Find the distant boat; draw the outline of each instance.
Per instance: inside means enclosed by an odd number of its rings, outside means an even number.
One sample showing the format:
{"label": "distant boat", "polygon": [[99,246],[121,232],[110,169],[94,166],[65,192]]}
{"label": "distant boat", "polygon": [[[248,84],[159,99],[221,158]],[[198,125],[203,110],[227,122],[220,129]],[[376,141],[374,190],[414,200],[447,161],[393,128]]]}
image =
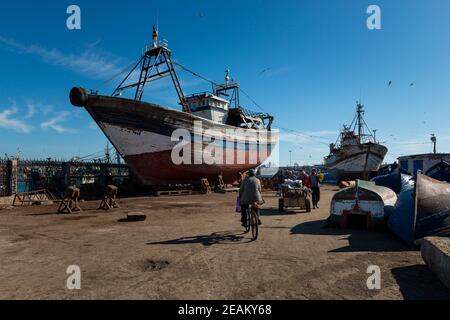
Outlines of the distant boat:
{"label": "distant boat", "polygon": [[350,126],[345,126],[341,132],[338,139],[339,143],[330,145],[330,153],[325,159],[325,163],[327,170],[333,174],[338,182],[348,180],[362,179],[367,180],[371,173],[378,171],[388,151],[386,147],[378,143],[374,134],[367,126],[363,118],[364,111],[364,107],[361,103],[357,103],[357,113]]}
{"label": "distant boat", "polygon": [[[224,84],[212,83],[212,91],[185,96],[184,92],[174,68],[177,63],[172,60],[172,55],[165,41],[158,42],[158,32],[154,27],[153,36],[153,45],[147,47],[142,57],[110,96],[99,95],[95,90],[90,92],[80,87],[73,88],[70,93],[70,101],[74,106],[84,107],[126,162],[137,177],[146,185],[199,184],[204,177],[214,183],[220,175],[225,183],[231,183],[235,181],[238,173],[257,167],[269,157],[278,141],[278,132],[270,130],[273,117],[265,113],[248,111],[239,104],[239,84],[230,78],[227,70]],[[165,76],[170,76],[182,107],[181,111],[171,109],[149,102],[142,102],[144,87]],[[173,150],[186,140],[187,147],[178,152],[179,157],[189,160],[178,163],[173,161]],[[204,160],[205,149],[210,146],[214,147],[210,154],[215,157],[214,162],[206,164]],[[131,99],[122,98],[122,93],[133,88],[135,93]],[[181,141],[178,132],[184,133],[188,138]],[[200,78],[199,75],[180,66],[185,70]],[[200,127],[200,132],[195,129]]]}
{"label": "distant boat", "polygon": [[399,195],[393,214],[389,218],[388,225],[391,231],[399,237],[403,241],[409,245],[413,245],[415,241],[427,236],[450,236],[450,184],[436,180],[418,172],[415,185],[407,185]]}

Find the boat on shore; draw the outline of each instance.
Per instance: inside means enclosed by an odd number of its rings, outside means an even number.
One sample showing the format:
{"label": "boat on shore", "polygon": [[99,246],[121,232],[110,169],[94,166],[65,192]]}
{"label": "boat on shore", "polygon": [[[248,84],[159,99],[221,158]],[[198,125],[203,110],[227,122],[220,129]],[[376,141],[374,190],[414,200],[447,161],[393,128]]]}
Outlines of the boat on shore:
{"label": "boat on shore", "polygon": [[[220,175],[224,183],[234,183],[238,173],[257,167],[269,157],[278,141],[278,132],[271,129],[273,117],[265,113],[251,112],[241,106],[239,98],[239,83],[230,80],[228,69],[223,84],[212,83],[212,92],[205,92],[186,96],[184,92],[175,69],[176,63],[172,61],[172,55],[166,41],[158,42],[158,31],[154,28],[152,45],[147,47],[144,54],[127,76],[110,96],[100,95],[94,91],[88,91],[80,87],[74,87],[70,93],[70,101],[74,106],[84,107],[138,178],[147,185],[200,184],[202,179],[216,181]],[[165,76],[170,76],[178,96],[182,110],[171,109],[154,103],[142,101],[145,86]],[[122,94],[134,88],[134,98],[123,98]],[[138,81],[131,81],[138,75]]]}
{"label": "boat on shore", "polygon": [[397,196],[394,191],[387,187],[376,185],[374,182],[362,180],[356,180],[354,186],[341,190],[334,195],[331,202],[329,223],[345,228],[350,228],[363,225],[369,230],[384,226],[387,222],[389,217],[392,213],[397,200]]}
{"label": "boat on shore", "polygon": [[429,236],[439,236],[450,237],[450,184],[432,178],[418,172],[416,177],[416,181],[414,185],[407,185],[399,195],[398,200],[393,213],[389,218],[388,226],[392,232],[408,245],[412,245],[424,237]]}
{"label": "boat on shore", "polygon": [[334,175],[338,183],[342,181],[361,179],[368,180],[371,174],[378,171],[388,151],[386,147],[378,143],[374,134],[367,126],[363,118],[364,111],[364,107],[361,103],[357,103],[357,113],[350,126],[344,126],[338,138],[338,142],[330,145],[330,153],[324,160],[327,170]]}

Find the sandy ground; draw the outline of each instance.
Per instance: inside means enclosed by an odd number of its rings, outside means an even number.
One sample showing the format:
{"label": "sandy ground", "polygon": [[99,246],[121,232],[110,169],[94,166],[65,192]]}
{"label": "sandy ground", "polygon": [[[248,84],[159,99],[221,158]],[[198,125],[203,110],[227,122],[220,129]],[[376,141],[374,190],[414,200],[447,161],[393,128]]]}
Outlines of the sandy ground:
{"label": "sandy ground", "polygon": [[[85,212],[71,215],[56,215],[56,205],[0,210],[0,299],[246,299],[450,299],[450,294],[425,265],[418,251],[409,250],[387,232],[373,232],[325,228],[325,220],[328,216],[330,199],[335,191],[335,187],[324,187],[321,208],[309,214],[277,211],[277,199],[273,193],[265,195],[266,205],[262,213],[263,223],[258,241],[251,242],[248,234],[243,234],[238,217],[234,212],[235,194],[194,195],[190,196],[128,199],[121,200],[121,208],[110,212],[96,210],[100,202],[86,202],[81,204]],[[66,287],[68,265],[78,265],[81,269],[81,290],[70,291]],[[368,265],[378,265],[381,269],[381,290],[369,290],[366,285]],[[144,222],[121,222],[127,213],[140,213],[148,216]]]}

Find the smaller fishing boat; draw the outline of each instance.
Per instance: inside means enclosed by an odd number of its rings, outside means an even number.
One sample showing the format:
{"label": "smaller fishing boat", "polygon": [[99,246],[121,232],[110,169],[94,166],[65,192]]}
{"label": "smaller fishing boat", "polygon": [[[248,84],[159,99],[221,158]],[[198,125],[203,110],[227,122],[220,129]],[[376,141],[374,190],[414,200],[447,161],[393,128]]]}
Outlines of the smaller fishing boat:
{"label": "smaller fishing boat", "polygon": [[369,129],[363,117],[365,112],[363,104],[357,103],[357,112],[350,126],[345,126],[341,132],[336,143],[330,144],[330,154],[324,160],[327,170],[333,174],[338,182],[350,180],[361,179],[368,180],[370,175],[378,171],[388,150],[385,146],[378,143],[375,136],[374,132]]}
{"label": "smaller fishing boat", "polygon": [[442,161],[441,162],[435,165],[426,171],[426,175],[433,178],[437,180],[444,181],[450,183],[450,165],[448,162]]}
{"label": "smaller fishing boat", "polygon": [[408,245],[412,245],[424,237],[429,236],[450,236],[450,184],[432,178],[418,172],[416,179],[415,185],[407,185],[399,195],[393,214],[389,218],[388,225],[390,230]]}
{"label": "smaller fishing boat", "polygon": [[360,227],[364,226],[369,230],[373,229],[378,226],[384,226],[387,222],[388,216],[392,213],[397,200],[397,196],[394,191],[386,187],[378,186],[373,182],[361,180],[357,180],[354,187],[347,188],[335,194],[331,203],[331,214],[329,220],[332,223],[344,228]]}

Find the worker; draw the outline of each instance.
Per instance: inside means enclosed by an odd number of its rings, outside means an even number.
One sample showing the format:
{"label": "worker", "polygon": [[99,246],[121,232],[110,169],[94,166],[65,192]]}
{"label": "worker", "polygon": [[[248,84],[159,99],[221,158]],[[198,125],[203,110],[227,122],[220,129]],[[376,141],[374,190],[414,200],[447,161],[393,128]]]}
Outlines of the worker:
{"label": "worker", "polygon": [[318,174],[316,169],[313,169],[311,174],[309,178],[310,180],[312,192],[312,197],[313,209],[319,209],[318,204],[320,200],[320,183]]}
{"label": "worker", "polygon": [[320,171],[318,175],[319,177],[319,182],[322,183],[324,181],[325,177],[324,173],[321,171]]}
{"label": "worker", "polygon": [[[247,177],[242,181],[239,192],[239,196],[241,207],[241,221],[243,228],[247,227],[247,211],[250,205],[254,203],[263,204],[263,199],[261,193],[261,183],[259,179],[255,175],[255,169],[250,169],[247,174]],[[258,224],[261,224],[261,220],[259,218],[259,211],[258,213]]]}
{"label": "worker", "polygon": [[311,184],[310,179],[307,173],[303,170],[300,172],[300,181],[301,179],[304,187],[311,188]]}

